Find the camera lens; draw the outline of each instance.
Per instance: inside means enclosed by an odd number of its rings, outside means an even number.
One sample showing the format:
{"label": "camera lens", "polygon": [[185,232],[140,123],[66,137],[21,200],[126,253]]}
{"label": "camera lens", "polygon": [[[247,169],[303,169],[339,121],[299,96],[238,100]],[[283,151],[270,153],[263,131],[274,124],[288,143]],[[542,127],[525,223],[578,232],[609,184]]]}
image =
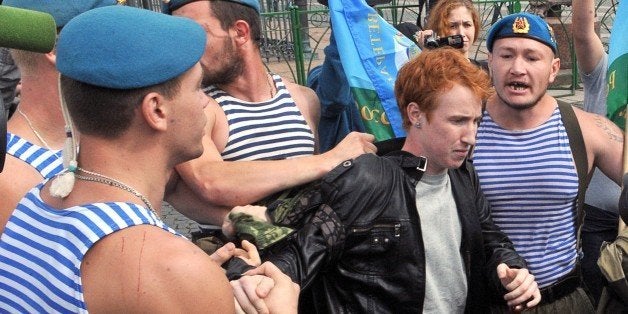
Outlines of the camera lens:
{"label": "camera lens", "polygon": [[424,42],[425,47],[430,48],[438,48],[439,46],[439,44],[437,40],[434,36],[430,36],[426,38]]}

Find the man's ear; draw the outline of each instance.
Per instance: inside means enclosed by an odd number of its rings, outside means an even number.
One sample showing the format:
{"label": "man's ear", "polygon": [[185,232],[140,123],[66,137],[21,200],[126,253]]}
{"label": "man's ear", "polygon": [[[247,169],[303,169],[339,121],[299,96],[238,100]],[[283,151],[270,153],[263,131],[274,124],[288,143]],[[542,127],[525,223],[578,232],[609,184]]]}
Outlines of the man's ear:
{"label": "man's ear", "polygon": [[139,108],[141,115],[145,121],[148,126],[156,130],[166,130],[167,126],[167,118],[169,111],[166,100],[164,96],[156,92],[151,92],[145,95]]}
{"label": "man's ear", "polygon": [[410,102],[406,108],[406,112],[408,117],[408,121],[412,124],[414,124],[420,121],[421,117],[423,114],[419,106],[416,102]]}
{"label": "man's ear", "polygon": [[553,60],[551,62],[551,70],[550,74],[549,81],[550,84],[554,82],[556,78],[559,73],[560,67],[560,59],[558,58],[553,58]]}
{"label": "man's ear", "polygon": [[493,55],[494,54],[490,53],[488,55],[488,61],[487,59],[488,64],[489,76],[491,78],[493,77],[492,72],[492,67]]}
{"label": "man's ear", "polygon": [[247,42],[255,40],[251,38],[250,39],[251,34],[249,25],[246,21],[242,20],[237,20],[234,24],[232,28],[233,29],[235,33],[235,37],[234,38],[239,45],[241,45]]}
{"label": "man's ear", "polygon": [[49,52],[44,54],[45,57],[48,62],[52,63],[52,65],[56,65],[56,49],[53,49],[53,50]]}

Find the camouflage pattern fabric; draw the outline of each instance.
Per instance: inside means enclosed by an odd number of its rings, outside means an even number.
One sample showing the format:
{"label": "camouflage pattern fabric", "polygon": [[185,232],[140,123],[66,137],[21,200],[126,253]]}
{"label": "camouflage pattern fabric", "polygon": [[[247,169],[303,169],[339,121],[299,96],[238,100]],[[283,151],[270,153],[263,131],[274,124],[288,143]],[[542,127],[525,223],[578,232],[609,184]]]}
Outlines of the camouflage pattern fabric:
{"label": "camouflage pattern fabric", "polygon": [[245,213],[230,213],[229,218],[234,225],[237,233],[237,237],[242,240],[247,240],[256,245],[259,250],[263,249],[282,239],[291,234],[294,230],[290,228],[281,226],[276,226],[264,221],[259,220]]}
{"label": "camouflage pattern fabric", "polygon": [[233,222],[238,238],[247,240],[256,245],[260,251],[288,236],[303,225],[311,215],[322,203],[322,199],[319,188],[319,182],[310,184],[286,190],[274,196],[259,203],[258,205],[267,206],[267,212],[271,219],[271,223],[259,220],[245,213],[229,213],[229,219]]}

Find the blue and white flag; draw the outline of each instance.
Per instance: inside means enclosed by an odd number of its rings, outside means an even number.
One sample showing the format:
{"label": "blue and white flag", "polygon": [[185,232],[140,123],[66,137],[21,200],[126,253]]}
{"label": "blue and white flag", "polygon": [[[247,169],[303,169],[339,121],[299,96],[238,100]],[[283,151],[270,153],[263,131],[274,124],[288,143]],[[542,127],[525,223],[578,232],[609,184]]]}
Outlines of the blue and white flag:
{"label": "blue and white flag", "polygon": [[363,0],[329,0],[330,13],[334,35],[343,67],[367,132],[374,135],[377,141],[406,136],[402,124],[402,120],[394,94],[394,84],[399,68],[411,57],[419,53],[420,49],[409,39],[387,22],[371,7]]}
{"label": "blue and white flag", "polygon": [[609,118],[621,128],[625,129],[626,113],[626,107],[628,103],[628,38],[626,34],[628,33],[628,1],[625,0],[620,2],[615,16],[615,20],[611,32],[609,52],[609,68],[607,74],[608,89],[607,104],[607,114]]}

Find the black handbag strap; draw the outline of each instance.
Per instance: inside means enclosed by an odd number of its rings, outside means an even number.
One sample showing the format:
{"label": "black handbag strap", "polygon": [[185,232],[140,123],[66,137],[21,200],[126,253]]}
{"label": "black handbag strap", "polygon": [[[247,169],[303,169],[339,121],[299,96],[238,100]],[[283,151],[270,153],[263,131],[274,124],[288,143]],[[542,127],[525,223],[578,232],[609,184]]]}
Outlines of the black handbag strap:
{"label": "black handbag strap", "polygon": [[584,204],[586,191],[590,179],[588,171],[588,161],[586,148],[580,127],[572,105],[558,100],[558,105],[562,121],[567,133],[578,176],[577,216],[576,224],[577,236],[577,247],[579,254],[581,249],[581,230],[584,220]]}
{"label": "black handbag strap", "polygon": [[7,141],[7,122],[9,114],[9,108],[5,107],[2,98],[0,94],[0,174],[3,171],[5,162],[6,155]]}

